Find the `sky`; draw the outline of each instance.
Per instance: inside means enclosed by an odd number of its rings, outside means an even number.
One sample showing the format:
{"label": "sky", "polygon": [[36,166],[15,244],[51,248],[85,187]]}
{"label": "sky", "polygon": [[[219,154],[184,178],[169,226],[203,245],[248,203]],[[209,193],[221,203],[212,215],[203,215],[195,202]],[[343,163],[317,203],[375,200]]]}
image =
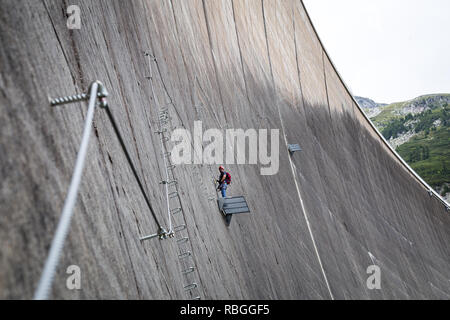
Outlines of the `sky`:
{"label": "sky", "polygon": [[370,98],[380,103],[391,103],[409,100],[422,95],[438,93],[450,93],[450,0],[303,0],[312,20],[327,51],[343,79],[354,95]]}

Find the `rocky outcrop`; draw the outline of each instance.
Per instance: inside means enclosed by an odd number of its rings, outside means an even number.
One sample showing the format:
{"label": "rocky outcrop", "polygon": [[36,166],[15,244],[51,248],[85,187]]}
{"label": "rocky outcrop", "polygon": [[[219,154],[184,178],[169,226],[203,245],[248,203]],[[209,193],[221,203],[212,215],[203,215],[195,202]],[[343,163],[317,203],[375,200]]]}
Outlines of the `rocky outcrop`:
{"label": "rocky outcrop", "polygon": [[388,104],[377,103],[374,101],[368,98],[361,97],[357,96],[354,97],[359,106],[364,109],[372,109],[382,107],[387,105]]}
{"label": "rocky outcrop", "polygon": [[396,114],[403,116],[409,114],[418,114],[431,109],[432,108],[441,107],[444,105],[450,104],[450,95],[441,95],[430,95],[419,97],[409,101],[398,104],[400,105],[395,110]]}

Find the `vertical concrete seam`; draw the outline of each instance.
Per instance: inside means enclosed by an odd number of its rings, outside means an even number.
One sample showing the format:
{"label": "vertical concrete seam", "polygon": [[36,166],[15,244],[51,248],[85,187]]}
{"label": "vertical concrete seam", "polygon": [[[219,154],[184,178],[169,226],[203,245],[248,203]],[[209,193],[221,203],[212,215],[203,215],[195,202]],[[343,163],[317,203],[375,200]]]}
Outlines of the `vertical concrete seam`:
{"label": "vertical concrete seam", "polygon": [[[175,29],[176,33],[176,40],[178,43],[179,51],[181,55],[183,62],[184,69],[186,70],[186,76],[190,84],[193,81],[191,80],[189,70],[185,56],[182,47],[183,49],[180,38],[180,34],[177,17],[176,18],[175,9],[173,4],[173,0],[170,0],[170,5],[174,22]],[[193,98],[194,95],[192,91],[192,86],[189,86],[189,92],[192,106],[193,105],[195,105],[194,96]],[[176,108],[175,104],[173,104],[174,108],[178,115],[181,122],[182,122],[182,119],[177,109]]]}
{"label": "vertical concrete seam", "polygon": [[[301,193],[300,187],[295,174],[296,168],[290,156],[288,155],[289,160],[292,174],[296,188],[298,197],[301,207],[303,215],[307,224],[307,226],[312,242],[321,270],[323,276],[329,293],[332,300],[335,300],[331,290],[326,273],[324,269],[316,243],[309,220],[304,203]],[[264,29],[266,41],[267,52],[269,61],[271,77],[272,77],[273,89],[275,91],[275,83],[273,71],[270,54],[268,39],[264,7],[264,0],[261,0],[262,10],[263,15]],[[288,143],[284,123],[281,112],[277,97],[275,92],[276,100],[276,104],[282,129],[284,140],[287,148]]]}
{"label": "vertical concrete seam", "polygon": [[[292,8],[293,13],[293,22],[294,40],[294,44],[295,56],[296,60],[297,74],[300,90],[300,94],[303,105],[303,109],[307,108],[306,107],[304,97],[303,89],[301,80],[302,78],[299,63],[298,53],[297,44],[296,33],[295,14],[295,10],[296,9]],[[303,111],[306,113],[306,110]]]}
{"label": "vertical concrete seam", "polygon": [[70,76],[71,75],[74,87],[77,87],[76,84],[75,76],[74,76],[70,67],[69,59],[68,58],[63,45],[61,41],[61,39],[57,32],[56,27],[45,0],[43,0],[43,5],[48,15],[57,40],[61,49],[62,53],[67,64],[67,68],[69,69]]}
{"label": "vertical concrete seam", "polygon": [[321,50],[322,54],[322,61],[324,80],[325,90],[326,94],[328,110],[329,111],[330,125],[334,135],[335,138],[336,136],[336,134],[334,130],[333,124],[333,120],[331,114],[331,109],[329,97],[328,86],[327,78],[326,73],[325,62],[324,55],[325,55],[323,50]]}
{"label": "vertical concrete seam", "polygon": [[235,31],[236,39],[239,51],[241,68],[242,70],[242,75],[244,84],[244,88],[246,93],[247,99],[248,100],[250,105],[251,105],[249,96],[248,91],[245,74],[244,64],[243,60],[242,51],[240,43],[240,40],[237,27],[235,11],[234,2],[234,0],[230,0],[231,2],[233,18],[234,27]]}
{"label": "vertical concrete seam", "polygon": [[205,19],[205,23],[207,30],[208,37],[211,54],[214,67],[215,76],[221,102],[222,108],[224,112],[224,117],[226,122],[228,123],[227,115],[224,108],[224,102],[221,88],[218,75],[218,71],[217,67],[216,58],[214,53],[213,44],[212,40],[210,27],[209,22],[207,15],[206,5],[205,4],[205,0],[202,0],[203,10]]}
{"label": "vertical concrete seam", "polygon": [[[103,159],[105,162],[105,178],[110,182],[106,185],[109,185],[113,199],[114,205],[113,205],[117,214],[120,229],[121,229],[126,250],[126,254],[128,258],[136,287],[136,291],[139,297],[142,298],[142,295],[140,291],[137,279],[136,273],[131,256],[129,247],[128,243],[126,239],[126,235],[125,230],[123,226],[123,223],[119,209],[120,205],[118,199],[116,199],[115,192],[111,178],[111,176],[107,169],[106,163],[105,156],[101,147],[101,144],[99,140],[98,146]],[[111,169],[112,171],[112,164]]]}

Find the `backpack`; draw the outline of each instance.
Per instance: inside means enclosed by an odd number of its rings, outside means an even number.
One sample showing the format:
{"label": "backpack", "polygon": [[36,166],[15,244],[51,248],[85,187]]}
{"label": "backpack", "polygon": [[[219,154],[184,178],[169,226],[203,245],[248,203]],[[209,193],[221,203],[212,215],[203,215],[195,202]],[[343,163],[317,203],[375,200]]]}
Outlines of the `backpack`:
{"label": "backpack", "polygon": [[227,171],[226,173],[226,177],[225,181],[227,184],[228,185],[232,184],[231,183],[231,176]]}

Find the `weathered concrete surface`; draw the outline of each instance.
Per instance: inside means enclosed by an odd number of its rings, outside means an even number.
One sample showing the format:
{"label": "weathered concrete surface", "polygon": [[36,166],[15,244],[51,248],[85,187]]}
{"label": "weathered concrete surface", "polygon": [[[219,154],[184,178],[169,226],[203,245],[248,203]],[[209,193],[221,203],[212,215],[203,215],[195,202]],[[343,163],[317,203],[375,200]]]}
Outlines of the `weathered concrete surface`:
{"label": "weathered concrete surface", "polygon": [[[450,297],[450,215],[399,162],[364,118],[329,61],[300,1],[202,1],[198,0],[70,1],[82,9],[82,30],[70,31],[66,28],[66,1],[1,1],[0,12],[0,298],[32,298],[62,209],[80,141],[86,108],[84,103],[50,109],[47,98],[84,91],[92,80],[103,80],[110,93],[109,103],[159,220],[165,222],[161,151],[154,121],[162,104],[169,107],[173,128],[183,126],[192,130],[195,120],[202,120],[205,128],[271,128],[283,130],[279,175],[262,177],[257,166],[229,166],[233,176],[232,195],[245,195],[253,214],[235,217],[228,229],[216,207],[212,176],[216,174],[216,165],[179,166],[175,171],[188,230],[176,237],[188,236],[197,272],[183,279],[176,240],[139,242],[139,236],[155,232],[156,227],[104,110],[96,110],[94,132],[72,225],[54,283],[52,297],[63,299],[185,299],[184,286],[193,280],[199,284],[198,294],[204,299],[425,299]],[[65,268],[75,264],[82,269],[82,291],[67,291]],[[382,269],[382,290],[368,291],[366,268],[375,263]],[[284,148],[284,133],[289,143],[299,143],[304,151],[291,158]],[[157,57],[159,70],[153,69],[153,82],[148,80],[150,65],[143,52],[151,52]],[[153,83],[159,105],[150,92]]]}

